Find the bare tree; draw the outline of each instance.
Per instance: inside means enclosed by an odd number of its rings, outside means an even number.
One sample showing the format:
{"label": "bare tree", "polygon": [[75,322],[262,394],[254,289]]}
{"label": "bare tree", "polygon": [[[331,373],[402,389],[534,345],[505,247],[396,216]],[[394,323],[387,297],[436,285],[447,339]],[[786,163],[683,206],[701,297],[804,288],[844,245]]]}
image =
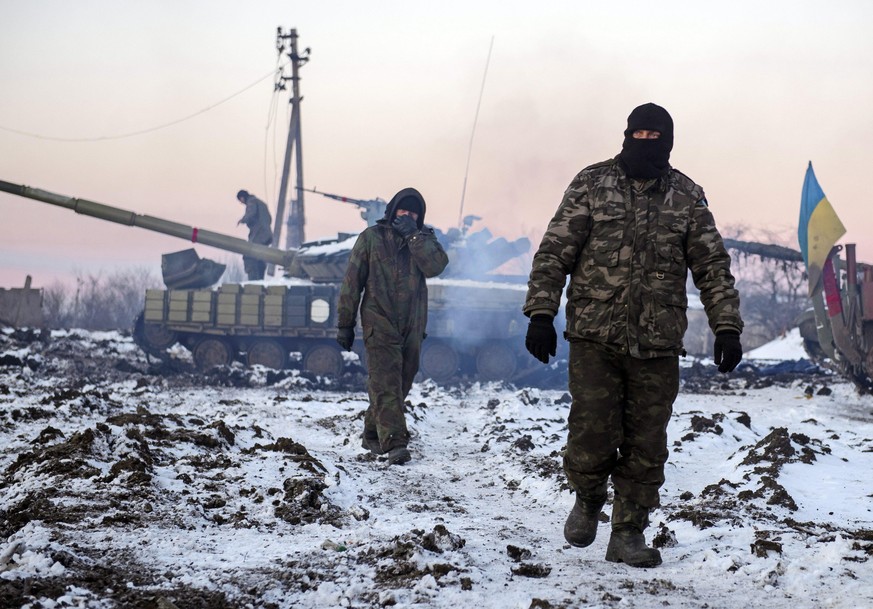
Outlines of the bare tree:
{"label": "bare tree", "polygon": [[[744,336],[749,344],[761,344],[783,334],[794,326],[799,315],[811,305],[806,292],[806,278],[802,262],[781,260],[753,254],[748,254],[732,249],[733,270],[741,297],[741,310],[746,326]],[[793,230],[750,229],[743,226],[731,226],[726,229],[725,236],[735,239],[791,247],[795,247]]]}
{"label": "bare tree", "polygon": [[157,287],[161,285],[149,268],[133,268],[113,272],[107,275],[102,272],[85,274],[77,273],[75,280],[75,289],[58,281],[44,291],[43,298],[44,313],[47,325],[54,328],[79,328],[93,330],[122,329],[131,327],[136,316],[142,309],[146,289]]}
{"label": "bare tree", "polygon": [[59,281],[55,282],[43,289],[43,301],[42,305],[45,322],[47,327],[52,328],[63,328],[70,327],[71,320],[70,293],[69,286]]}

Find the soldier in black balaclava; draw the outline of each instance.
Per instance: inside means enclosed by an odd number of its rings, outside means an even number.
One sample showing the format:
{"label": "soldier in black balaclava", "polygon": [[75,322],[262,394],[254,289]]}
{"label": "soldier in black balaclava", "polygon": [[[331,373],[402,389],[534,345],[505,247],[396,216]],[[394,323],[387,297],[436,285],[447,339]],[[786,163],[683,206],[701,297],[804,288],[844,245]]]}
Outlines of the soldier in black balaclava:
{"label": "soldier in black balaclava", "polygon": [[570,344],[569,375],[570,408],[564,470],[577,497],[564,526],[564,537],[572,546],[585,547],[593,543],[610,481],[613,489],[612,529],[605,560],[650,568],[661,563],[660,551],[646,545],[644,534],[650,511],[660,505],[659,489],[664,482],[664,466],[668,456],[666,431],[679,386],[679,356],[684,353],[682,341],[687,325],[686,281],[689,269],[715,336],[714,361],[723,374],[732,371],[742,358],[740,335],[743,325],[728,256],[701,187],[669,164],[673,141],[673,122],[667,110],[649,102],[634,109],[628,117],[622,150],[616,157],[584,168],[569,185],[534,257],[523,312],[531,318],[525,342],[530,353],[545,364],[556,353],[557,335],[553,320],[561,305],[565,283],[567,324],[564,335]]}
{"label": "soldier in black balaclava", "polygon": [[376,455],[385,455],[389,464],[400,465],[412,459],[408,447],[410,438],[404,414],[404,404],[419,368],[421,348],[427,322],[428,296],[426,279],[438,276],[446,267],[448,259],[432,228],[425,225],[426,203],[420,192],[413,188],[405,188],[397,193],[388,204],[384,217],[362,232],[351,251],[337,306],[337,341],[344,350],[351,350],[355,339],[355,328],[359,313],[367,359],[369,406],[365,414],[361,446]]}

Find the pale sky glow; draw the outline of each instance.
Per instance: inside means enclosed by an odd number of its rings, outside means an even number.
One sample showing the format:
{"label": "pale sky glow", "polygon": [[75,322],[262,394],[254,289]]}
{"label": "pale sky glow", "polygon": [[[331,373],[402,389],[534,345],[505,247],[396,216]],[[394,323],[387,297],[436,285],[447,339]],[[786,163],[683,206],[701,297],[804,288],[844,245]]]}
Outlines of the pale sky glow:
{"label": "pale sky glow", "polygon": [[[0,1],[0,178],[243,237],[236,191],[243,187],[275,206],[288,119],[288,96],[281,93],[274,123],[268,125],[273,92],[270,78],[208,112],[162,130],[118,140],[63,142],[22,136],[2,128],[61,138],[96,138],[146,129],[196,113],[253,83],[276,66],[275,28],[297,28],[301,47],[311,47],[311,61],[302,68],[304,174],[306,186],[357,198],[390,197],[401,188],[415,185],[428,201],[428,222],[444,229],[456,225],[471,129],[491,36],[494,43],[474,144],[464,212],[481,216],[493,233],[512,238],[527,236],[536,244],[570,180],[581,168],[617,154],[631,108],[649,100],[668,108],[676,124],[672,164],[703,186],[719,225],[795,231],[806,163],[812,160],[819,182],[848,231],[843,242],[858,242],[859,259],[873,263],[873,218],[866,186],[873,150],[873,2],[705,2],[304,2],[154,1]],[[0,287],[20,286],[29,272],[38,286],[80,270],[113,270],[123,265],[151,266],[158,272],[161,253],[187,248],[184,241],[87,218],[37,202],[0,193]],[[306,193],[307,239],[364,227],[354,208]],[[234,256],[199,246],[200,255],[220,260]]]}

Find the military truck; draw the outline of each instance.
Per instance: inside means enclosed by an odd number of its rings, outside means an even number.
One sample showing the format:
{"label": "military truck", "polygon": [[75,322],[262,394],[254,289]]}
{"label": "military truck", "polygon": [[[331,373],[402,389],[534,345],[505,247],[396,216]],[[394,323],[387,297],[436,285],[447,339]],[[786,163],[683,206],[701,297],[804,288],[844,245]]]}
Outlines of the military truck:
{"label": "military truck", "polygon": [[[163,255],[162,272],[167,290],[146,290],[143,313],[135,320],[134,340],[148,354],[165,358],[176,343],[190,350],[196,367],[205,369],[239,360],[249,365],[262,365],[278,369],[288,366],[291,353],[301,354],[303,368],[318,375],[341,375],[345,359],[335,340],[336,310],[340,284],[356,234],[339,234],[336,239],[307,243],[297,250],[280,250],[217,233],[83,199],[74,198],[0,180],[0,191],[55,205],[107,221],[143,228],[229,251],[255,257],[285,269],[282,279],[212,286],[225,270],[222,265],[200,258],[193,249]],[[487,230],[471,233],[464,231],[440,234],[451,261],[442,277],[429,281],[429,321],[421,358],[421,375],[443,383],[463,375],[476,380],[514,380],[535,369],[537,363],[524,348],[525,319],[520,311],[525,293],[524,278],[489,275],[490,271],[529,249],[529,240],[493,239]],[[360,337],[355,343],[362,362],[366,364]]]}

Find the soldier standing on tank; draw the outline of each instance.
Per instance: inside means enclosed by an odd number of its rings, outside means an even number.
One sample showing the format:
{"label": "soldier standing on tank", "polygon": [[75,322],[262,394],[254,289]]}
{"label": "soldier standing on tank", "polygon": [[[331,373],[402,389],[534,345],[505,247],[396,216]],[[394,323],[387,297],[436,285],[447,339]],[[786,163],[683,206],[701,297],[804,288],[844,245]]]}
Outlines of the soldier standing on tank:
{"label": "soldier standing on tank", "polygon": [[[267,246],[272,243],[272,219],[268,207],[263,201],[244,190],[240,190],[237,194],[237,198],[246,208],[244,215],[237,224],[245,224],[249,229],[248,242]],[[245,271],[249,280],[260,280],[264,279],[266,268],[266,262],[244,255],[243,259]]]}
{"label": "soldier standing on tank", "polygon": [[448,258],[431,228],[424,225],[426,206],[422,196],[415,188],[406,188],[397,193],[388,204],[384,217],[362,232],[353,247],[339,297],[337,341],[345,350],[351,350],[354,341],[356,320],[359,307],[367,359],[369,404],[365,416],[362,446],[377,455],[386,454],[389,464],[403,464],[412,458],[408,450],[409,435],[404,414],[404,403],[419,367],[421,344],[425,336],[427,317],[427,288],[425,279],[439,275],[447,265]]}
{"label": "soldier standing on tank", "polygon": [[612,478],[614,498],[606,560],[648,568],[662,563],[659,550],[647,547],[643,533],[650,510],[658,506],[668,452],[666,431],[679,385],[678,355],[684,355],[682,339],[686,329],[686,279],[689,268],[715,336],[714,358],[720,372],[731,372],[742,358],[739,298],[730,269],[730,261],[701,187],[668,164],[673,142],[673,120],[664,108],[650,103],[635,108],[629,116],[621,153],[612,159],[585,168],[570,183],[533,259],[524,313],[530,317],[525,346],[536,358],[545,363],[556,353],[557,337],[553,322],[568,274],[565,338],[570,342],[569,388],[572,398],[563,468],[577,497],[564,527],[565,540],[577,547],[589,546],[595,539],[599,515],[607,497],[607,481]]}

